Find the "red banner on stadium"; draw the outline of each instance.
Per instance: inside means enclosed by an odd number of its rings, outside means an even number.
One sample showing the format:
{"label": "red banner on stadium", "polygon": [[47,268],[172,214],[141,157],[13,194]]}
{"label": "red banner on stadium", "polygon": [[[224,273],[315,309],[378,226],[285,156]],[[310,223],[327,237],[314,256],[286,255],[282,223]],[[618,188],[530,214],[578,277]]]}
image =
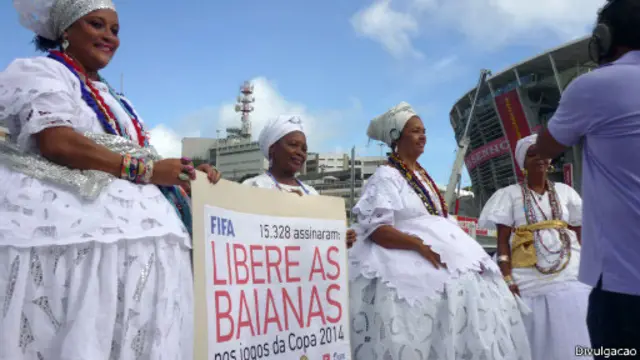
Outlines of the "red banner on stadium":
{"label": "red banner on stadium", "polygon": [[563,167],[564,180],[565,184],[569,185],[569,186],[573,187],[573,165],[569,163],[570,164],[564,164]]}
{"label": "red banner on stadium", "polygon": [[465,163],[468,171],[470,171],[479,165],[489,160],[509,152],[510,148],[509,141],[504,137],[497,139],[492,141],[482,146],[477,148],[470,152],[465,158]]}
{"label": "red banner on stadium", "polygon": [[[509,141],[506,137],[501,137],[471,151],[465,158],[466,169],[470,171],[476,167],[492,159],[504,154],[508,153],[511,149]],[[536,133],[543,127],[540,125],[534,127],[532,133]]]}
{"label": "red banner on stadium", "polygon": [[513,154],[518,140],[531,134],[531,130],[527,121],[525,113],[521,102],[517,90],[513,90],[497,96],[496,95],[495,101],[499,116],[504,128],[506,137],[510,145],[514,168],[516,169],[516,175],[520,181],[523,177],[523,173],[516,163]]}

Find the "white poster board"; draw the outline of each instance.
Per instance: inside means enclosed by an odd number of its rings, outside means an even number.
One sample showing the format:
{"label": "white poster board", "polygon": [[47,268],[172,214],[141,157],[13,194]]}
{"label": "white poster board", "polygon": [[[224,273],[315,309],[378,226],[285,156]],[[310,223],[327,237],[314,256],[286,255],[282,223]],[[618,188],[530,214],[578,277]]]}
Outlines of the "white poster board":
{"label": "white poster board", "polygon": [[223,180],[214,187],[200,176],[192,185],[193,204],[195,291],[196,314],[195,359],[221,360],[350,359],[346,235],[344,203],[343,199],[317,196],[305,196],[249,187]]}

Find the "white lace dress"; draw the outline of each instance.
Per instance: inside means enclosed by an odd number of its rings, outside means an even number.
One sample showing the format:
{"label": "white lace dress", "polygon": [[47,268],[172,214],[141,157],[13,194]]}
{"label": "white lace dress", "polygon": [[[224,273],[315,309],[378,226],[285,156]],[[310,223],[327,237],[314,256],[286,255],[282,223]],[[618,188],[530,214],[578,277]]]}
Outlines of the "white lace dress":
{"label": "white lace dress", "polygon": [[[574,232],[570,230],[571,250],[571,258],[566,268],[559,273],[547,275],[540,273],[536,268],[517,268],[512,270],[512,275],[519,288],[522,298],[532,311],[524,319],[532,349],[533,360],[567,360],[577,358],[574,354],[577,344],[589,348],[590,342],[586,322],[588,299],[591,288],[578,281],[578,275],[581,247]],[[479,225],[486,228],[494,228],[496,224],[514,227],[526,225],[522,193],[520,185],[511,185],[496,192],[485,205],[479,219]],[[555,187],[562,213],[562,220],[573,226],[582,226],[582,200],[573,188],[561,183],[556,183]],[[541,208],[533,207],[539,221],[543,220],[543,212],[547,219],[552,219],[552,214],[549,193],[541,195],[533,195]],[[549,229],[539,231],[541,240],[550,251],[560,250],[561,242],[557,230]],[[544,267],[550,267],[559,257],[549,253],[543,246],[538,249],[544,253],[538,254],[538,264]]]}
{"label": "white lace dress", "polygon": [[[17,173],[0,164],[0,359],[13,360],[163,359],[192,360],[193,308],[192,276],[189,252],[191,245],[189,236],[176,212],[157,187],[116,180],[105,188],[97,200],[88,201],[61,187]],[[0,76],[0,119],[8,119],[11,133],[24,151],[38,152],[32,135],[50,127],[67,126],[79,132],[103,132],[95,114],[81,98],[79,81],[61,64],[47,57],[15,60]],[[94,83],[119,120],[136,133],[128,116],[103,83]]]}
{"label": "white lace dress", "polygon": [[300,192],[304,195],[319,195],[317,191],[311,186],[306,184],[302,184],[304,190],[299,186],[293,186],[285,184],[276,184],[275,181],[267,174],[265,173],[248,179],[243,182],[243,185],[246,185],[261,188],[279,190],[278,185],[283,191],[294,192],[292,191]]}
{"label": "white lace dress", "polygon": [[[478,243],[468,236],[454,221],[429,214],[420,198],[396,169],[382,165],[369,180],[358,203],[353,210],[358,218],[357,230],[359,240],[350,251],[350,314],[352,318],[351,338],[354,360],[384,359],[389,360],[460,360],[529,360],[531,355],[524,326],[518,304],[503,280],[496,265]],[[370,240],[370,236],[379,226],[390,225],[403,232],[419,237],[439,254],[449,269],[437,269],[415,251],[384,249]]]}

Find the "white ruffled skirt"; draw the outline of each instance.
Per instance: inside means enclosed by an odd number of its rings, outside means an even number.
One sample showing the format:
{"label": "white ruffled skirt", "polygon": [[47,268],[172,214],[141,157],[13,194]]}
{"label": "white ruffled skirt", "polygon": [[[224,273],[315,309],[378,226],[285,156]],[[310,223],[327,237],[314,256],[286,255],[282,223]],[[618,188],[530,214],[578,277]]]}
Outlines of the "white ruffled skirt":
{"label": "white ruffled skirt", "polygon": [[576,346],[590,347],[590,340],[586,323],[588,300],[591,288],[577,281],[569,281],[546,286],[543,293],[521,292],[522,298],[532,312],[523,318],[527,331],[532,350],[532,360],[555,360],[590,359],[583,356],[575,356],[575,350]]}
{"label": "white ruffled skirt", "polygon": [[191,360],[193,355],[193,281],[190,257],[190,240],[176,213],[157,188],[116,180],[94,201],[86,201],[59,187],[24,176],[0,166],[0,359],[5,360],[139,360],[165,359],[176,360]]}
{"label": "white ruffled skirt", "polygon": [[448,268],[437,269],[415,251],[386,249],[365,238],[356,243],[350,251],[350,306],[352,319],[351,340],[355,360],[460,360],[531,360],[531,353],[520,307],[505,283],[497,266],[477,242],[469,237],[456,223],[440,217],[424,216],[401,221],[397,218],[394,225],[397,230],[417,236],[438,253]]}
{"label": "white ruffled skirt", "polygon": [[518,305],[502,279],[493,275],[469,272],[446,283],[444,292],[437,298],[425,298],[412,306],[406,301],[398,298],[395,290],[384,284],[379,278],[370,279],[360,276],[350,284],[350,308],[352,320],[351,338],[354,360],[370,360],[374,359],[397,360],[531,360],[531,354],[526,332]]}

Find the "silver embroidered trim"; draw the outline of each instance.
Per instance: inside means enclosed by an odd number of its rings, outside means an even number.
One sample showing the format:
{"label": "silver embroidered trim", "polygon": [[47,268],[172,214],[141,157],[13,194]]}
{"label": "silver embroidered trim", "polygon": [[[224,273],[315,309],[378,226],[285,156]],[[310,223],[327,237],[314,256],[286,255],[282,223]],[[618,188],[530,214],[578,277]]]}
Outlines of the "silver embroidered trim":
{"label": "silver embroidered trim", "polygon": [[35,248],[31,248],[30,255],[30,275],[32,276],[34,283],[37,288],[41,287],[43,283],[44,274],[41,260],[40,259]]}
{"label": "silver embroidered trim", "polygon": [[120,343],[115,340],[112,340],[112,341],[109,360],[118,360],[120,359],[121,347]]}
{"label": "silver embroidered trim", "polygon": [[140,276],[137,282],[135,292],[133,298],[135,302],[140,302],[142,295],[144,289],[147,283],[148,277],[149,277],[151,268],[154,262],[155,257],[155,253],[152,253],[144,267],[141,270]]}
{"label": "silver embroidered trim", "polygon": [[3,307],[3,319],[7,315],[11,302],[14,293],[20,266],[20,259],[19,255],[16,255],[11,265],[9,276],[9,280],[7,286],[5,290],[5,297]]}
{"label": "silver embroidered trim", "polygon": [[71,25],[81,18],[94,11],[105,9],[116,10],[112,0],[58,0],[53,2],[50,12],[50,24],[53,34],[56,38],[50,40],[57,40],[61,38],[64,31],[68,29]]}
{"label": "silver embroidered trim", "polygon": [[[84,198],[90,200],[95,200],[100,194],[115,178],[111,174],[94,170],[76,170],[50,162],[40,155],[23,151],[11,142],[0,142],[0,162],[15,171],[42,181],[52,182],[56,184],[70,189]],[[92,133],[87,132],[84,136],[116,153],[123,155],[128,154],[134,157],[155,161],[162,159],[153,147],[143,148],[131,141],[122,137],[113,135]]]}
{"label": "silver embroidered trim", "polygon": [[124,333],[123,338],[125,338],[127,333],[130,327],[131,322],[133,319],[134,318],[139,316],[141,314],[135,310],[129,308],[126,320],[124,326]]}
{"label": "silver embroidered trim", "polygon": [[146,344],[147,342],[148,324],[145,324],[138,330],[131,343],[131,349],[133,350],[135,359],[139,359],[145,352]]}
{"label": "silver embroidered trim", "polygon": [[21,315],[20,333],[19,340],[19,345],[22,350],[23,354],[25,354],[27,348],[31,343],[35,341],[31,327],[30,323],[23,311]]}
{"label": "silver embroidered trim", "polygon": [[49,300],[47,296],[42,296],[32,301],[32,303],[36,305],[41,308],[41,310],[45,313],[56,330],[56,331],[60,329],[61,324],[56,318],[50,305]]}
{"label": "silver embroidered trim", "polygon": [[75,265],[78,266],[84,259],[92,250],[92,247],[85,247],[87,248],[78,249],[77,252],[77,256],[75,261]]}
{"label": "silver embroidered trim", "polygon": [[63,256],[67,249],[67,247],[65,246],[52,246],[49,251],[51,257],[52,255],[53,259],[53,274],[55,274],[56,273],[60,258]]}

